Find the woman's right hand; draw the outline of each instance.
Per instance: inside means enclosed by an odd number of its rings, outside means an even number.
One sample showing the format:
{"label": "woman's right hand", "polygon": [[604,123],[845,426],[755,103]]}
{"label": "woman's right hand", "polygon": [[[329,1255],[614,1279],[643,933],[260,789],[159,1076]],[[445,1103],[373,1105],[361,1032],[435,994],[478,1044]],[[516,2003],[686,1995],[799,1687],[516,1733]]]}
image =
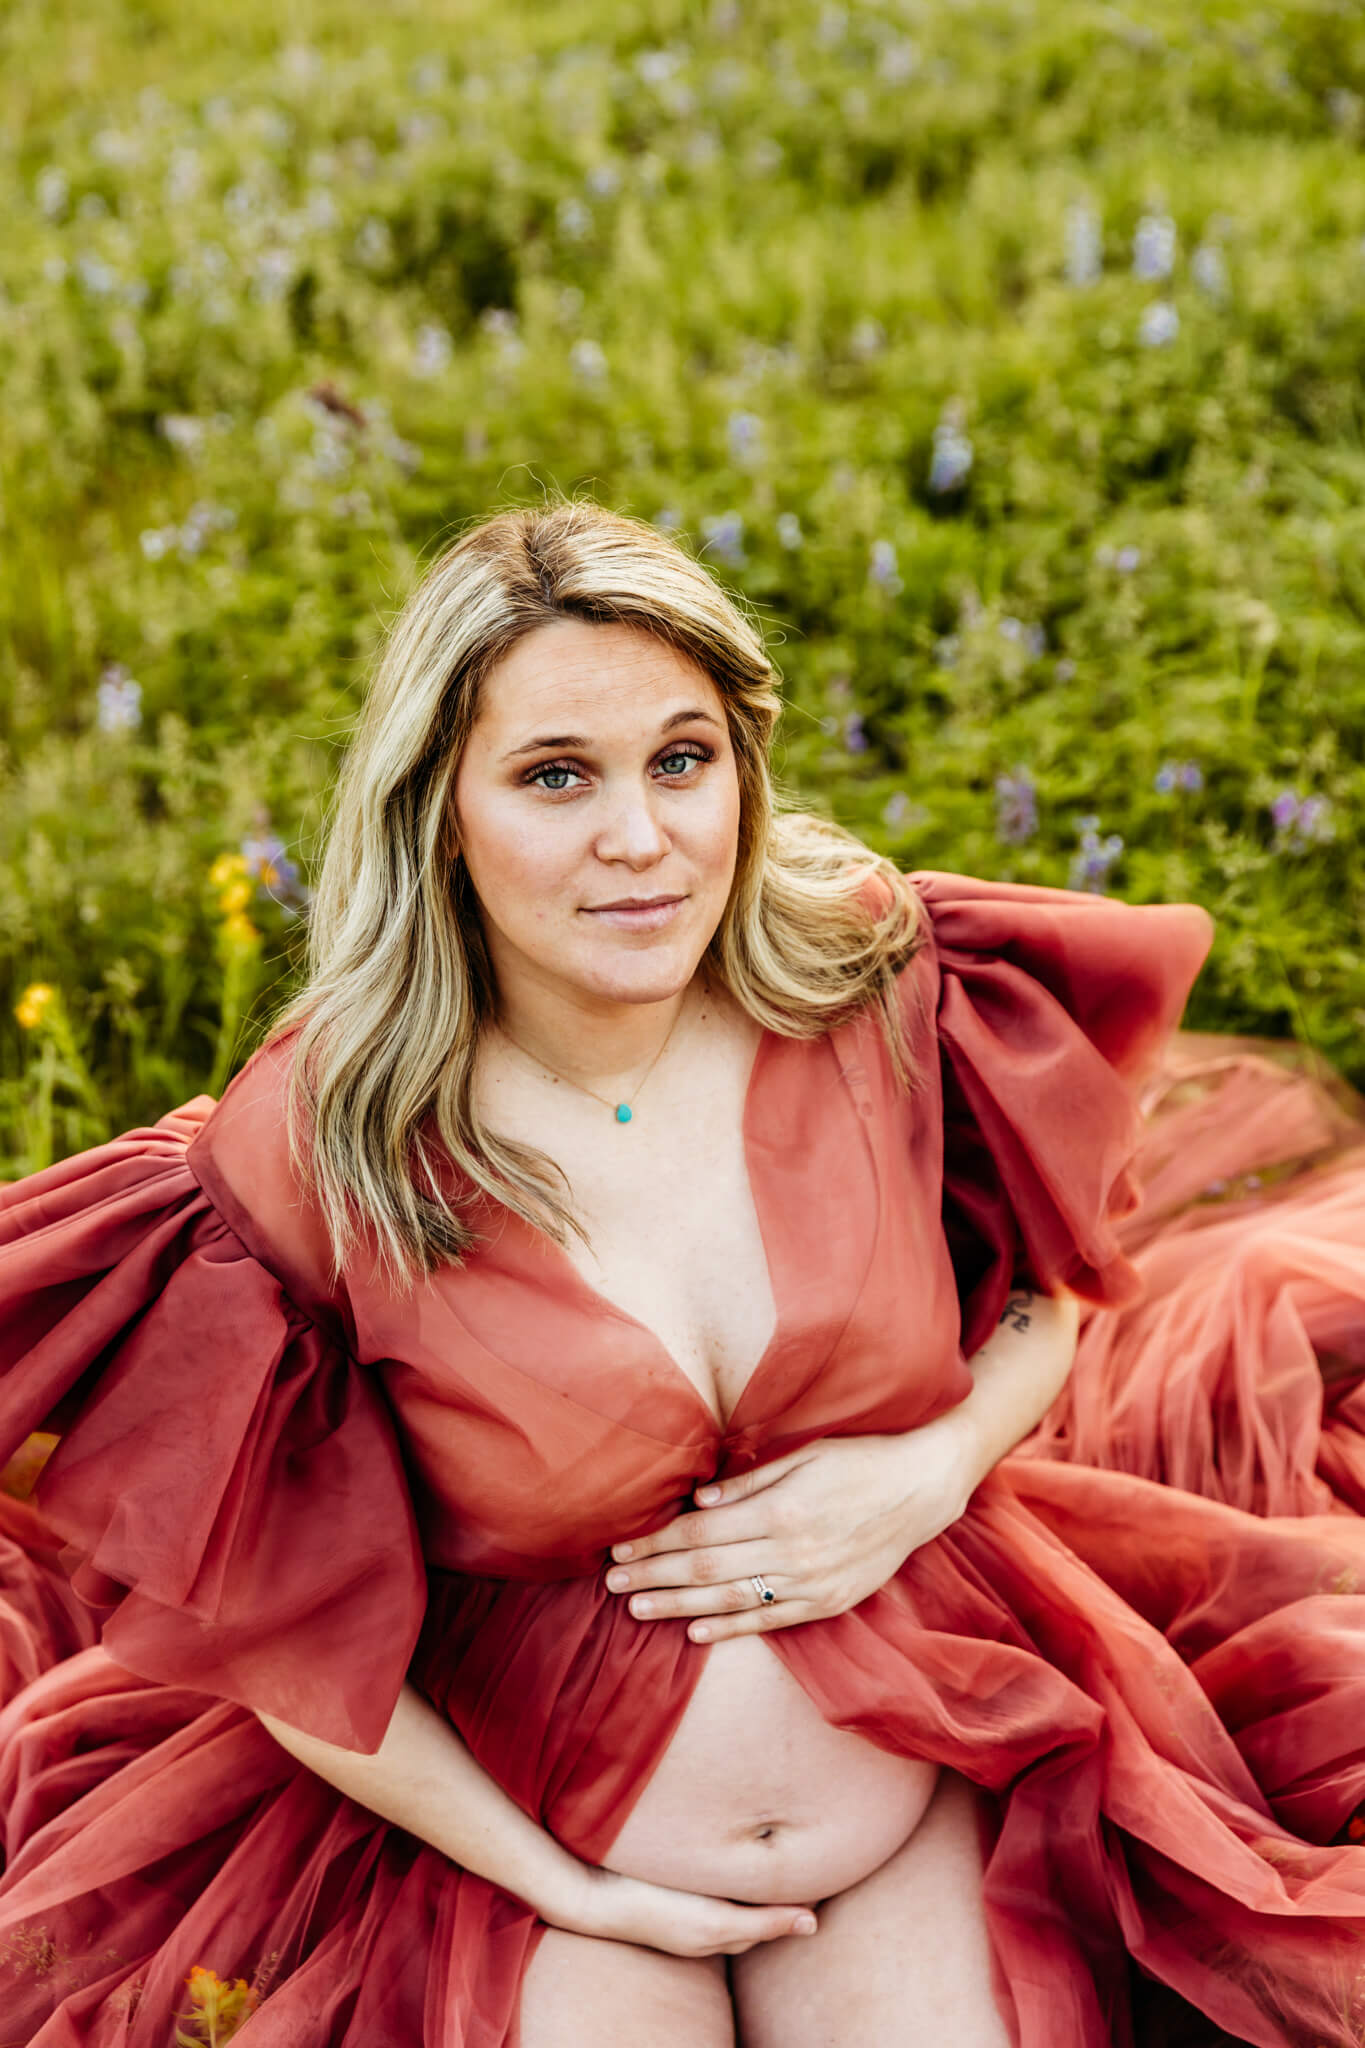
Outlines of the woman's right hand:
{"label": "woman's right hand", "polygon": [[585,1864],[582,1882],[566,1913],[543,1912],[548,1922],[574,1932],[632,1943],[693,1959],[719,1954],[740,1955],[764,1941],[817,1931],[813,1908],[798,1904],[760,1906],[670,1888]]}

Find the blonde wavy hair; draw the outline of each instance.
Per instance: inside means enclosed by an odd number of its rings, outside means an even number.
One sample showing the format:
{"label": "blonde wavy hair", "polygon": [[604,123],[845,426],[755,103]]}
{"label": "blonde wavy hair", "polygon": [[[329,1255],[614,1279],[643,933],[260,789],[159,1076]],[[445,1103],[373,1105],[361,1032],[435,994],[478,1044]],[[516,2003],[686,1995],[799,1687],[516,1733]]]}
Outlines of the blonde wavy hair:
{"label": "blonde wavy hair", "polygon": [[[399,1291],[474,1247],[481,1196],[503,1204],[563,1245],[569,1232],[586,1236],[565,1200],[568,1180],[546,1155],[503,1137],[480,1120],[472,1088],[480,1031],[496,1012],[496,990],[476,899],[454,843],[455,774],[489,674],[523,636],[563,618],[638,626],[693,660],[721,693],[737,765],[740,803],[738,858],[729,901],[702,963],[761,1026],[788,1037],[815,1037],[868,1003],[876,1005],[900,1082],[913,1086],[895,977],[924,940],[923,913],[897,867],[838,826],[778,801],[768,763],[781,706],[759,630],[685,548],[646,522],[577,500],[497,513],[467,530],[436,559],[388,631],[331,800],[311,912],[305,984],[272,1024],[271,1039],[298,1030],[287,1092],[291,1159],[322,1202],[338,1278],[364,1230],[371,1234],[382,1271]],[[458,1194],[446,1181],[451,1164],[471,1187]]]}

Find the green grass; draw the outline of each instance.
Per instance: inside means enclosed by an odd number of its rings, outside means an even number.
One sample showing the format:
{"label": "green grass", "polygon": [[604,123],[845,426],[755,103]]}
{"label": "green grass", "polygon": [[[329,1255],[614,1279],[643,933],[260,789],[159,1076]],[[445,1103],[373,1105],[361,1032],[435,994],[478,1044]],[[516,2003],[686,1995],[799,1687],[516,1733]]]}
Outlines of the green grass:
{"label": "green grass", "polygon": [[[224,1082],[294,975],[321,805],[380,631],[453,526],[555,487],[669,523],[757,609],[786,680],[782,779],[907,864],[1206,903],[1220,931],[1189,1016],[1198,1026],[1304,1037],[1365,1083],[1360,815],[1365,784],[1365,15],[1354,5],[876,4],[608,4],[238,6],[223,13],[111,0],[64,8],[13,0],[0,25],[0,375],[0,1173],[19,1173]],[[301,871],[295,891],[223,875],[218,857],[275,834]],[[13,1014],[32,983],[59,991],[32,1029]],[[1012,828],[997,783],[1025,779]],[[139,722],[103,730],[104,699]],[[364,422],[309,396],[330,386]]]}

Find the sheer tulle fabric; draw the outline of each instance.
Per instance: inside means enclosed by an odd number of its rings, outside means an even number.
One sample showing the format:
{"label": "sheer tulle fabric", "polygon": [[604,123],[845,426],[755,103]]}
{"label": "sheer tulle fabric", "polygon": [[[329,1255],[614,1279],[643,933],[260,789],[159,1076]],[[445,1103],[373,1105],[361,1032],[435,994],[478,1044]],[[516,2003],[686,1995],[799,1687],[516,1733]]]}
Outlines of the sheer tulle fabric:
{"label": "sheer tulle fabric", "polygon": [[[985,1788],[995,1824],[986,1905],[1019,2048],[1106,2048],[1131,2041],[1134,1964],[1237,2038],[1274,2047],[1354,2039],[1365,2019],[1365,1850],[1351,1836],[1365,1792],[1365,1522],[1361,1520],[1365,1126],[1350,1095],[1247,1048],[1167,1041],[1209,938],[1204,917],[937,875],[916,877],[934,940],[911,969],[929,1090],[899,1106],[866,1029],[804,1047],[768,1040],[749,1103],[751,1179],[779,1292],[781,1338],[725,1431],[711,1431],[652,1347],[511,1230],[405,1328],[354,1280],[332,1318],[262,1221],[280,1174],[267,1060],[226,1093],[0,1193],[0,1456],[45,1425],[62,1439],[33,1496],[0,1515],[0,1630],[12,1695],[0,1718],[0,2012],[18,2042],[163,2048],[193,1964],[256,1978],[264,1996],[236,2039],[265,2048],[515,2048],[520,1978],[541,1929],[528,1908],[332,1791],[270,1741],[251,1708],[372,1748],[406,1671],[522,1805],[588,1858],[602,1855],[682,1715],[706,1653],[670,1625],[639,1625],[601,1590],[601,1527],[636,1513],[643,1469],[662,1520],[703,1470],[734,1469],[830,1429],[906,1428],[962,1394],[958,1309],[969,1346],[989,1329],[1016,1274],[1065,1279],[1089,1302],[1077,1370],[1052,1415],[982,1486],[963,1519],[854,1612],[769,1641],[830,1720],[892,1750],[941,1760]],[[551,1417],[563,1416],[561,1463],[546,1479],[558,1558],[515,1520],[553,1452]],[[933,1308],[913,1372],[885,1335],[906,1289]],[[537,1329],[562,1336],[538,1393],[526,1335],[496,1330],[520,1300]],[[842,1216],[814,1287],[806,1211],[819,1202]],[[597,1339],[604,1363],[578,1409],[561,1372]],[[562,1473],[587,1443],[603,1447],[589,1474],[576,1525]]]}
{"label": "sheer tulle fabric", "polygon": [[[217,1213],[185,1160],[214,1103],[202,1096],[159,1122],[0,1190],[0,1452],[13,1452],[33,1430],[62,1431],[38,1483],[44,1520],[67,1544],[74,1590],[105,1619],[104,1645],[128,1670],[258,1707],[332,1742],[377,1749],[422,1619],[425,1571],[391,1421],[376,1390],[295,1306]],[[349,1533],[339,1546],[332,1527],[342,1515]]]}

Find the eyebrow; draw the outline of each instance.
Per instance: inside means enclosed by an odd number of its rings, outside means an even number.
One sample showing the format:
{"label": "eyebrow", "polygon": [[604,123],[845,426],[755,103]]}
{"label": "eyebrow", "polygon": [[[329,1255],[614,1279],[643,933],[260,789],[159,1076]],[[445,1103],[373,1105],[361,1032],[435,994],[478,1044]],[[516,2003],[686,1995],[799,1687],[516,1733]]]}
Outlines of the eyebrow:
{"label": "eyebrow", "polygon": [[[562,734],[537,737],[510,750],[501,757],[504,761],[511,760],[542,751],[589,747],[592,743],[588,737],[580,734]],[[669,717],[660,728],[660,736],[665,735],[684,723],[700,722],[721,729],[720,722],[706,711],[694,707],[681,710]]]}

